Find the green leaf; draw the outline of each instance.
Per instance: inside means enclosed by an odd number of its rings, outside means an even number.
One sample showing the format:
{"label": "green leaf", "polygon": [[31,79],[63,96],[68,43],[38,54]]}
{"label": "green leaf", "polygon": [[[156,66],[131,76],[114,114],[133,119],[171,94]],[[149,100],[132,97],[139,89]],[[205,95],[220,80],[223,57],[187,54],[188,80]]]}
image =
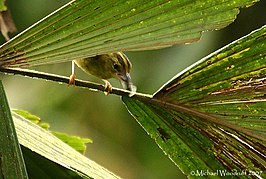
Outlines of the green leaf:
{"label": "green leaf", "polygon": [[40,117],[37,116],[32,114],[27,111],[23,110],[11,110],[14,112],[20,115],[21,116],[22,116],[27,119],[36,124],[37,124],[41,121]]}
{"label": "green leaf", "polygon": [[18,110],[18,109],[16,110],[11,110],[14,112],[27,119],[43,128],[47,130],[51,127],[50,126],[48,123],[41,122],[41,121],[40,117],[37,116],[32,114],[27,111],[23,110]]}
{"label": "green leaf", "polygon": [[7,9],[7,8],[5,4],[5,0],[0,0],[0,12],[8,10]]}
{"label": "green leaf", "polygon": [[213,172],[208,177],[213,178],[222,177],[221,171],[236,172],[240,173],[241,177],[254,177],[254,173],[257,173],[257,178],[266,176],[266,159],[265,155],[266,147],[266,59],[266,25],[260,29],[240,39],[217,51],[184,70],[172,79],[150,98],[138,96],[131,98],[123,97],[123,100],[130,111],[135,118],[162,149],[181,170],[191,178],[198,178],[197,172]]}
{"label": "green leaf", "polygon": [[23,146],[22,145],[22,150],[25,161],[27,167],[27,171],[30,179],[39,178],[37,179],[57,178],[70,179],[77,178],[81,179],[82,177],[78,174],[77,173],[66,168],[46,158]]}
{"label": "green leaf", "polygon": [[265,88],[266,74],[266,61],[265,54],[266,42],[265,38],[266,30],[266,25],[259,30],[233,43],[203,59],[188,69],[180,73],[177,77],[162,88],[154,97],[159,99],[163,97],[165,101],[173,100],[208,113],[229,123],[243,127],[248,131],[254,133],[257,137],[260,136],[265,139],[266,135],[265,131],[266,125],[265,121],[266,117],[266,92]]}
{"label": "green leaf", "polygon": [[[18,136],[19,143],[30,150],[47,159],[66,168],[75,172],[83,177],[94,178],[119,178],[101,166],[92,161],[81,154],[66,144],[46,130],[24,118],[16,113],[13,112],[12,114]],[[47,163],[41,160],[40,165],[42,165],[42,162]],[[54,173],[51,173],[50,176],[54,175]],[[37,170],[45,170],[40,168]],[[47,172],[46,175],[50,175]],[[36,160],[34,160],[33,165]],[[31,160],[31,157],[28,158]]]}
{"label": "green leaf", "polygon": [[110,1],[109,0],[101,1],[74,0],[45,18],[35,24],[23,32],[0,47],[0,66],[11,67],[21,67],[63,62],[79,58],[86,57],[113,52],[129,50],[139,50],[156,49],[170,46],[174,44],[187,43],[193,42],[200,39],[202,31],[220,29],[233,22],[239,12],[239,8],[250,6],[259,0],[190,0],[170,1],[160,0],[156,1],[144,0]]}
{"label": "green leaf", "polygon": [[1,169],[0,167],[1,178],[20,178],[24,179],[28,178],[28,177],[24,161],[20,147],[18,141],[17,136],[12,118],[7,100],[4,89],[2,83],[2,81],[0,81],[0,133],[0,151]]}
{"label": "green leaf", "polygon": [[[71,136],[67,134],[59,132],[53,131],[51,131],[51,133],[61,140],[66,143],[73,148],[81,153],[85,153],[86,149],[86,143],[92,143],[92,140],[88,138],[81,138],[77,136]],[[48,130],[50,128],[50,124],[41,122],[40,116],[39,118],[38,116],[32,114],[27,111],[23,110],[11,110],[14,112],[25,118],[38,125],[44,129]]]}
{"label": "green leaf", "polygon": [[86,149],[86,143],[92,143],[92,140],[88,138],[81,138],[77,136],[71,136],[67,134],[59,132],[52,131],[51,133],[64,142],[73,148],[81,153],[85,153]]}

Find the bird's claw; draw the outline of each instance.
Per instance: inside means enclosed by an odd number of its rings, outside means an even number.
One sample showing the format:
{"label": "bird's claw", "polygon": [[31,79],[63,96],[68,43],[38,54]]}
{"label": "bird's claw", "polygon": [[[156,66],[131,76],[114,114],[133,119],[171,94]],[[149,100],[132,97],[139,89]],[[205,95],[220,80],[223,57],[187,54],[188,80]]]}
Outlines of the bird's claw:
{"label": "bird's claw", "polygon": [[105,86],[104,93],[105,95],[109,95],[112,91],[112,86],[109,81],[105,80],[102,80],[105,82]]}
{"label": "bird's claw", "polygon": [[73,85],[75,85],[75,78],[76,78],[75,74],[71,74],[69,80],[69,82],[68,86]]}

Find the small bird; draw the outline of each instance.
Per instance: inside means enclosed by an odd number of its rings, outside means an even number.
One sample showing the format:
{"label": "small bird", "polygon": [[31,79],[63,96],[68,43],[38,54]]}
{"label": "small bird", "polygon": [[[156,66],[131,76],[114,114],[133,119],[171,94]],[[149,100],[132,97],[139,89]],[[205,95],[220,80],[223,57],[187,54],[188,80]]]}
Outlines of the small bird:
{"label": "small bird", "polygon": [[123,87],[131,92],[130,96],[133,96],[136,91],[136,88],[131,81],[130,72],[132,65],[129,60],[125,54],[121,52],[116,52],[118,53],[114,53],[99,55],[92,57],[77,59],[72,61],[72,73],[70,77],[69,84],[70,85],[75,83],[75,75],[74,71],[75,67],[75,64],[79,67],[86,73],[97,77],[102,79],[105,83],[105,94],[108,95],[112,90],[112,86],[108,80],[108,79],[113,78],[117,78],[121,82]]}

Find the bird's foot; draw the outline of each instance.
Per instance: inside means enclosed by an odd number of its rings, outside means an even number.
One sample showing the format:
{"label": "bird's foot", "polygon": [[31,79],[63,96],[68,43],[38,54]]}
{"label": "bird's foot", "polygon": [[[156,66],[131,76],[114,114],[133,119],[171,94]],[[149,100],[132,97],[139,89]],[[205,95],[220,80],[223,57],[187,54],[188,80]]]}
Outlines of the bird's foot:
{"label": "bird's foot", "polygon": [[75,79],[76,77],[74,73],[70,75],[69,82],[68,86],[73,85],[75,85]]}
{"label": "bird's foot", "polygon": [[103,79],[104,83],[105,81],[105,86],[104,93],[105,95],[109,95],[110,93],[111,91],[112,93],[112,86],[109,81]]}

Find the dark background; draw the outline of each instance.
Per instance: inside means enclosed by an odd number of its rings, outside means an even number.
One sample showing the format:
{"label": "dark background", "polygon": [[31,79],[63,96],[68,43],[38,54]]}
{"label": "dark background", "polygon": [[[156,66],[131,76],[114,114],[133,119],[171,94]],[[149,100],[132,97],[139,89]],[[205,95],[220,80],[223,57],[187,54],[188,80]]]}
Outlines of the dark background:
{"label": "dark background", "polygon": [[[100,164],[111,171],[122,177],[131,179],[136,178],[156,179],[157,178],[185,178],[174,164],[164,154],[154,142],[128,112],[118,96],[111,95],[107,96],[99,92],[94,92],[74,87],[69,87],[55,83],[21,77],[0,75],[0,79],[3,80],[10,105],[13,108],[26,110],[41,117],[44,122],[50,123],[52,130],[64,132],[73,135],[92,138],[94,143],[87,146],[86,156]],[[242,9],[235,22],[222,30],[210,32],[204,32],[200,41],[189,45],[179,45],[165,49],[153,51],[125,52],[131,60],[133,67],[132,76],[134,84],[138,87],[138,91],[145,93],[152,94],[156,91],[165,83],[183,69],[212,52],[264,25],[266,21],[266,1],[262,1],[247,9]],[[16,0],[8,3],[19,32],[20,32],[58,8],[67,2],[66,0]],[[71,72],[71,62],[68,63],[44,66],[33,69],[69,76]],[[77,70],[77,78],[89,80],[102,83],[99,79],[84,74],[81,70]],[[118,81],[111,80],[112,85],[116,87],[121,87]],[[0,41],[4,42],[3,37]]]}

